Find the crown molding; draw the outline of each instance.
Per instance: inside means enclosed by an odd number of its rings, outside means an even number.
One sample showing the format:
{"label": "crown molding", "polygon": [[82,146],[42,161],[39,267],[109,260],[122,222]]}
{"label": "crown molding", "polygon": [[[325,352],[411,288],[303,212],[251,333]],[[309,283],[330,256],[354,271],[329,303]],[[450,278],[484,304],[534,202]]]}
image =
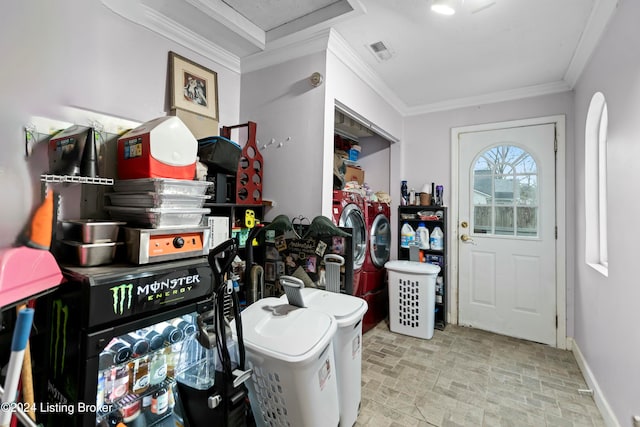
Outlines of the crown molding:
{"label": "crown molding", "polygon": [[566,81],[560,79],[560,81],[538,85],[519,88],[503,91],[490,93],[477,96],[455,99],[408,108],[405,115],[410,116],[469,107],[534,97],[539,96],[570,91],[572,89]]}
{"label": "crown molding", "polygon": [[113,12],[134,23],[142,26],[184,47],[216,62],[234,72],[240,73],[240,61],[239,57],[209,41],[150,7],[138,1],[120,0],[102,0],[102,3]]}
{"label": "crown molding", "polygon": [[205,57],[210,59],[235,72],[240,73],[240,59],[235,55],[223,49],[172,20],[152,9],[147,9],[146,14],[148,18],[148,22],[147,27],[169,39]]}
{"label": "crown molding", "polygon": [[303,38],[282,38],[269,43],[267,48],[263,51],[242,58],[241,65],[242,72],[250,72],[278,64],[315,53],[326,51],[331,29],[326,29],[310,34]]}
{"label": "crown molding", "polygon": [[266,45],[266,35],[264,31],[250,21],[221,0],[186,0],[186,2],[202,12],[214,20],[216,25],[220,25],[239,36],[257,48],[263,50]]}
{"label": "crown molding", "polygon": [[608,24],[616,10],[618,5],[618,0],[597,0],[592,10],[585,29],[582,34],[570,63],[563,78],[569,85],[573,89],[606,29]]}
{"label": "crown molding", "polygon": [[407,107],[402,101],[384,82],[374,70],[363,61],[336,30],[332,30],[330,34],[328,49],[333,54],[348,68],[383,99],[402,115],[405,115]]}

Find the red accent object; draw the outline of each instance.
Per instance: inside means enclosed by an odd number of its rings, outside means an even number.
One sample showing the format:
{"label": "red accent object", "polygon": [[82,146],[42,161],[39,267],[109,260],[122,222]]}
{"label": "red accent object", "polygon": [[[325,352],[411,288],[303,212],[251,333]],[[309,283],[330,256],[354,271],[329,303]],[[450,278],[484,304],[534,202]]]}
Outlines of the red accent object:
{"label": "red accent object", "polygon": [[[150,136],[148,133],[139,137],[135,136],[130,138],[125,137],[118,140],[117,154],[118,178],[123,179],[156,178],[167,178],[193,180],[195,176],[195,163],[184,166],[177,166],[164,163],[154,158],[151,154],[150,140]],[[141,139],[137,146],[137,152],[135,156],[128,154],[125,155],[125,150],[130,148],[125,146],[127,141],[137,139]]]}
{"label": "red accent object", "polygon": [[[388,288],[384,287],[374,292],[364,294],[358,296],[366,301],[368,305],[368,309],[363,318],[362,327],[362,332],[364,333],[374,328],[375,326],[386,318],[388,314]],[[367,275],[366,271],[361,274]]]}
{"label": "red accent object", "polygon": [[256,132],[257,124],[250,121],[246,123],[233,126],[225,126],[221,128],[221,136],[231,140],[231,130],[236,128],[247,127],[248,131],[247,140],[243,147],[236,176],[236,204],[262,204],[262,185],[264,164],[262,155],[259,153],[256,141]]}

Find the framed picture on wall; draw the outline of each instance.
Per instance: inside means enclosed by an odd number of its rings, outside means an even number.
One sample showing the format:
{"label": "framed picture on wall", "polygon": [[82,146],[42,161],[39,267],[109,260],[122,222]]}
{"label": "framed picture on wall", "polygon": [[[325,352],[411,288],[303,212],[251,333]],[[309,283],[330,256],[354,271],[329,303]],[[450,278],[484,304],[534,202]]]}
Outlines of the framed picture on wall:
{"label": "framed picture on wall", "polygon": [[171,103],[171,109],[178,109],[187,111],[217,120],[218,120],[218,96],[217,73],[193,62],[173,52],[169,52],[169,60]]}

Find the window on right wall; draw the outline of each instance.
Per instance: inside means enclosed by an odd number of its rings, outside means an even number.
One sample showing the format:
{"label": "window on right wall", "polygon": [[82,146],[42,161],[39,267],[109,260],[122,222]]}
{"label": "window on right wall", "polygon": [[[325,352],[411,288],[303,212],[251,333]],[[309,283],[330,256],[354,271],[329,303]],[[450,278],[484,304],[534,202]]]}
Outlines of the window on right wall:
{"label": "window on right wall", "polygon": [[608,276],[607,223],[607,141],[608,119],[607,104],[604,96],[600,91],[593,95],[587,115],[585,130],[585,220],[586,227],[585,242],[585,251],[586,263],[604,275]]}

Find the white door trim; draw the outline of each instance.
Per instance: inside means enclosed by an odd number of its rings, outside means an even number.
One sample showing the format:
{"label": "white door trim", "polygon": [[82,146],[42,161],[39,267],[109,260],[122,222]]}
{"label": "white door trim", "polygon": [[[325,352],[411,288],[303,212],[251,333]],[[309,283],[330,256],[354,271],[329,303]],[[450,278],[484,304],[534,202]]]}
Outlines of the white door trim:
{"label": "white door trim", "polygon": [[459,240],[458,236],[459,210],[458,202],[459,168],[458,160],[459,150],[459,134],[465,132],[473,132],[552,123],[556,126],[557,149],[556,158],[556,192],[555,196],[557,236],[556,245],[556,311],[558,319],[558,324],[556,332],[556,348],[567,349],[566,290],[566,168],[565,162],[566,140],[565,115],[556,115],[536,118],[451,128],[451,196],[450,219],[447,230],[449,254],[449,291],[447,319],[453,324],[458,324],[459,305],[458,296],[458,252]]}

